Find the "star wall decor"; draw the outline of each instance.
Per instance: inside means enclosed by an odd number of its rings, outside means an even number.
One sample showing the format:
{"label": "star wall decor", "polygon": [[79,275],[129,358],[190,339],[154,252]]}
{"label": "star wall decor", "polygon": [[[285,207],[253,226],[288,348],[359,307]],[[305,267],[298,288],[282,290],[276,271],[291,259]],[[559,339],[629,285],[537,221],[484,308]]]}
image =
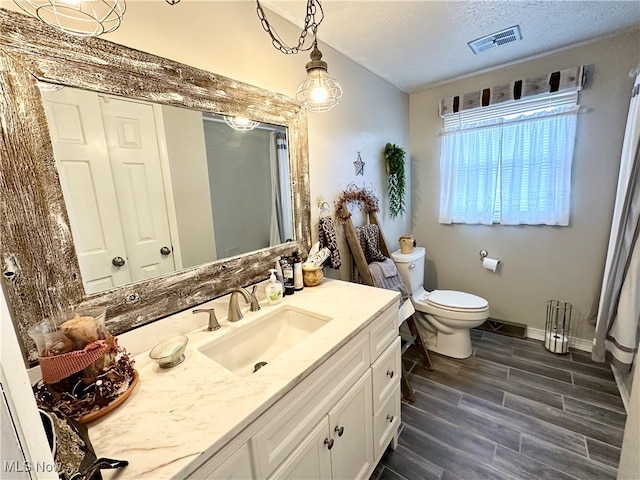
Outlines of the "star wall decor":
{"label": "star wall decor", "polygon": [[361,152],[358,152],[358,156],[357,161],[353,162],[355,166],[355,174],[358,175],[364,175],[364,169],[365,163],[362,159],[361,156]]}

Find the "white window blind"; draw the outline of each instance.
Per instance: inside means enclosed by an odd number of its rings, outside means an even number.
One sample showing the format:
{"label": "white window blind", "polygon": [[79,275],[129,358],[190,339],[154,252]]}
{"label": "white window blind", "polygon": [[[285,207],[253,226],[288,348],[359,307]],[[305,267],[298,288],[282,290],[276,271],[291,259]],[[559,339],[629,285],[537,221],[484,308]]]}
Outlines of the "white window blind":
{"label": "white window blind", "polygon": [[444,119],[444,130],[441,135],[441,172],[440,223],[525,224],[568,225],[570,203],[571,169],[575,139],[578,92],[570,92],[471,110],[448,115]]}

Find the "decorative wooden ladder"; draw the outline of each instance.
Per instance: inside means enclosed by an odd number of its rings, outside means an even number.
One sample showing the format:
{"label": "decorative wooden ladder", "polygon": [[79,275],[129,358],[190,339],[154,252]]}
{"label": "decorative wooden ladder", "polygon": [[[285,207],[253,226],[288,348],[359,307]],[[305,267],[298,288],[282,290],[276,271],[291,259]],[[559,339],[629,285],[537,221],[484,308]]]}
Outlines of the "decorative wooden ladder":
{"label": "decorative wooden ladder", "polygon": [[[369,270],[367,261],[351,218],[349,216],[344,225],[345,233],[350,250],[363,283],[371,286],[375,286],[372,276]],[[402,322],[406,322],[411,334],[410,338],[403,338],[404,343],[401,351],[403,355],[406,350],[414,344],[419,346],[424,358],[424,368],[428,370],[434,370],[426,346],[426,342],[416,326],[413,314]],[[388,258],[392,258],[386,242],[376,214],[373,210],[367,212],[369,223],[378,225],[379,235],[379,244],[380,252]],[[408,380],[408,374],[402,361],[402,375],[401,386],[403,396],[407,402],[413,403],[415,399]]]}

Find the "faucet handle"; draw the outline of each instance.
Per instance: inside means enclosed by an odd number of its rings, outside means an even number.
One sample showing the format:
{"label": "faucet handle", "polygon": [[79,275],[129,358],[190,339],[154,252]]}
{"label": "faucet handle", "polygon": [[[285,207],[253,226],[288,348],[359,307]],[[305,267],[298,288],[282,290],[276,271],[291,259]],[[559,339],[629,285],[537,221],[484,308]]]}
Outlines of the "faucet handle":
{"label": "faucet handle", "polygon": [[261,309],[261,308],[257,299],[256,292],[258,286],[254,285],[251,292],[251,302],[250,311],[257,311]]}
{"label": "faucet handle", "polygon": [[214,307],[209,309],[196,309],[192,311],[193,314],[200,313],[209,313],[208,331],[213,331],[222,328],[218,322],[215,312]]}

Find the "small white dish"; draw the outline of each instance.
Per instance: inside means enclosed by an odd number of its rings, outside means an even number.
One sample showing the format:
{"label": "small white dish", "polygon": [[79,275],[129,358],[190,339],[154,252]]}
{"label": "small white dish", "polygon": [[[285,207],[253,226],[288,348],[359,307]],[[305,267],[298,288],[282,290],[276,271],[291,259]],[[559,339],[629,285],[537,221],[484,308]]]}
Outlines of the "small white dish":
{"label": "small white dish", "polygon": [[169,368],[178,365],[184,361],[185,357],[184,353],[189,337],[181,335],[182,336],[176,336],[162,341],[153,347],[149,353],[149,357],[156,361],[161,368]]}

